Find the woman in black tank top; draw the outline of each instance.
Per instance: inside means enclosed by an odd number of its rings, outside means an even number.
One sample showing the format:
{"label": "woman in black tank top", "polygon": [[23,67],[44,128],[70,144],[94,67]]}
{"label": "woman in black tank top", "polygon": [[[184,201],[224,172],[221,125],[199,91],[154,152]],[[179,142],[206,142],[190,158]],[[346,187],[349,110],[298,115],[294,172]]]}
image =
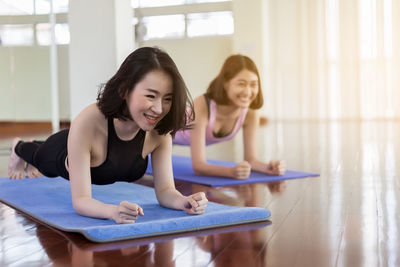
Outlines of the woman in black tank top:
{"label": "woman in black tank top", "polygon": [[175,64],[168,54],[157,48],[144,47],[136,50],[127,57],[115,75],[101,87],[96,103],[88,106],[72,121],[70,129],[63,130],[51,136],[45,142],[37,141],[24,142],[16,137],[13,141],[8,173],[11,179],[22,179],[27,175],[33,177],[44,175],[48,177],[60,176],[70,180],[72,202],[77,214],[90,217],[112,219],[118,223],[133,223],[139,215],[144,216],[143,209],[135,203],[123,201],[118,205],[106,204],[92,198],[90,184],[109,184],[118,181],[133,182],[142,177],[147,167],[148,154],[152,154],[152,162],[157,198],[162,206],[174,209],[181,209],[190,214],[202,214],[207,206],[207,199],[202,191],[185,197],[174,188],[171,157],[172,137],[176,131],[187,128],[190,123],[187,119],[186,108],[188,104],[192,108],[192,102],[184,82]]}

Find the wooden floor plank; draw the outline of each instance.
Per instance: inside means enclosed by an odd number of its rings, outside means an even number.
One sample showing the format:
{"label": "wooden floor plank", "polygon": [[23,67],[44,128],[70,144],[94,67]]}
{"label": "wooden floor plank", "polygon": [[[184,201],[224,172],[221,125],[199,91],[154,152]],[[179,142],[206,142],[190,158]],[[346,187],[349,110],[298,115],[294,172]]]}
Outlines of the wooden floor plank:
{"label": "wooden floor plank", "polygon": [[[84,264],[88,266],[194,266],[355,266],[400,266],[400,121],[393,121],[293,122],[269,122],[259,133],[259,153],[263,159],[284,158],[289,169],[294,169],[320,173],[321,177],[292,180],[282,182],[212,188],[181,182],[176,183],[178,189],[185,195],[204,190],[211,201],[232,205],[265,207],[272,212],[271,223],[254,229],[231,228],[230,232],[220,233],[205,232],[196,236],[184,234],[105,244],[92,243],[80,235],[62,232],[40,224],[5,205],[0,203],[0,266],[69,266],[75,264]],[[217,148],[209,153],[211,158],[224,160],[241,160],[242,150],[230,144],[221,149]],[[8,128],[0,137],[0,145],[4,152],[0,154],[0,176],[7,176],[8,149],[11,139],[12,129]],[[45,131],[32,127],[22,131],[24,136],[43,136]],[[149,186],[153,185],[151,177],[145,177],[139,183]],[[174,151],[187,156],[190,151],[174,146]],[[217,150],[226,151],[226,155],[215,154]]]}

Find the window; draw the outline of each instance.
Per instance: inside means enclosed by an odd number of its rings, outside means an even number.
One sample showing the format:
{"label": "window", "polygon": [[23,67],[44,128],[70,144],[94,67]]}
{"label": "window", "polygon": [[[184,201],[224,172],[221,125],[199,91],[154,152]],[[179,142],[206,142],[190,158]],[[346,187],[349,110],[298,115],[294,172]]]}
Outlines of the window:
{"label": "window", "polygon": [[[46,45],[50,45],[51,41],[51,33],[50,35],[51,25],[48,23],[41,23],[36,25],[36,33],[37,43],[44,46]],[[69,44],[70,41],[69,28],[68,24],[63,23],[65,24],[56,24],[55,26],[55,30],[56,44]]]}
{"label": "window", "polygon": [[164,6],[181,5],[187,4],[206,3],[219,2],[223,2],[232,1],[230,0],[131,0],[131,4],[133,8],[137,8],[160,7]]}
{"label": "window", "polygon": [[[0,0],[0,15],[25,15],[44,14],[48,14],[50,11],[50,4],[49,0]],[[67,13],[69,5],[69,0],[53,0],[53,9],[54,13]]]}
{"label": "window", "polygon": [[223,35],[232,34],[234,30],[233,27],[233,21],[232,12],[228,11],[223,12],[219,12],[199,13],[188,14],[188,37],[192,37],[210,35]]}
{"label": "window", "polygon": [[19,1],[11,0],[0,0],[0,15],[25,15],[34,14],[34,4],[33,0],[17,0]]}
{"label": "window", "polygon": [[32,24],[20,24],[18,25],[0,25],[0,37],[1,45],[6,46],[26,46],[33,45],[34,41],[34,35],[33,28]]}
{"label": "window", "polygon": [[[185,30],[185,20],[184,15],[168,15],[164,16],[154,16],[144,17],[142,21],[143,25],[143,31],[140,33],[143,34],[142,39],[145,40],[161,38],[170,38],[183,37]],[[141,29],[139,26],[139,30]]]}
{"label": "window", "polygon": [[[19,46],[46,45],[50,45],[50,24],[46,23],[48,20],[47,16],[42,16],[50,13],[50,4],[49,0],[0,0],[0,16],[8,16],[2,21],[9,21],[8,24],[0,25],[0,45],[7,46]],[[53,0],[53,9],[54,13],[64,13],[57,16],[57,23],[55,27],[56,39],[56,44],[68,44],[70,40],[69,29],[67,22],[67,15],[69,4],[69,0]]]}
{"label": "window", "polygon": [[[35,0],[35,14],[49,14],[50,12],[50,4],[49,0]],[[69,0],[55,0],[57,1],[53,1],[53,13],[67,13],[68,11],[69,4]]]}
{"label": "window", "polygon": [[230,0],[141,0],[132,0],[132,5],[135,9],[136,20],[133,20],[133,24],[135,25],[136,39],[139,42],[155,39],[166,38],[188,38],[204,36],[219,35],[226,35],[233,34],[234,28],[232,9]]}

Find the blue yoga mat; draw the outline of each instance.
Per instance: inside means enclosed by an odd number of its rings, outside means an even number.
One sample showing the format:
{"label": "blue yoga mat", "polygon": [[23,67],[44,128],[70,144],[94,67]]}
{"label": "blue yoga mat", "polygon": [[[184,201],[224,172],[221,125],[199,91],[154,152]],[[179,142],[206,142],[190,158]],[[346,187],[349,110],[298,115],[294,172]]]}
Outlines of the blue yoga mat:
{"label": "blue yoga mat", "polygon": [[[172,155],[173,170],[174,178],[178,180],[194,183],[205,185],[213,187],[222,186],[229,186],[233,185],[246,184],[277,181],[283,180],[300,178],[313,177],[319,176],[319,174],[306,172],[295,171],[291,170],[287,170],[284,175],[280,176],[272,176],[257,172],[251,172],[250,177],[244,180],[239,180],[231,178],[218,177],[214,176],[201,176],[195,174],[192,168],[192,162],[190,157]],[[207,162],[223,166],[235,166],[236,163],[224,161],[212,160],[207,160]],[[152,169],[151,162],[149,159],[149,163],[146,172],[148,174],[152,174]]]}
{"label": "blue yoga mat", "polygon": [[134,224],[118,224],[111,220],[90,218],[78,215],[73,209],[71,199],[69,181],[62,178],[51,178],[44,177],[31,179],[13,180],[5,178],[0,178],[0,201],[35,218],[40,221],[51,226],[64,231],[81,233],[88,239],[95,242],[105,242],[138,238],[200,230],[267,220],[271,213],[264,208],[252,207],[235,207],[209,202],[205,213],[201,215],[189,215],[184,211],[165,208],[159,205],[155,197],[154,189],[133,183],[119,182],[109,185],[92,185],[92,194],[95,199],[112,204],[119,204],[123,199],[139,204],[144,210],[144,216],[140,216]]}

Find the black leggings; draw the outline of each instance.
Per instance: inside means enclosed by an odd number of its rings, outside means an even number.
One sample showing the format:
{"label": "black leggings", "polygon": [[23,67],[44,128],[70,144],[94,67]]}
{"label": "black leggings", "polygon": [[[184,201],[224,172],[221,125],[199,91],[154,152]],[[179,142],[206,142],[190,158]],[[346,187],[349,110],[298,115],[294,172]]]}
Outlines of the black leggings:
{"label": "black leggings", "polygon": [[68,179],[69,177],[68,172],[65,167],[65,159],[67,155],[67,142],[69,130],[67,129],[59,132],[51,136],[45,141],[37,141],[27,142],[21,141],[16,145],[15,149],[15,153],[21,158],[38,169],[43,175],[50,177],[54,177],[61,176]]}

